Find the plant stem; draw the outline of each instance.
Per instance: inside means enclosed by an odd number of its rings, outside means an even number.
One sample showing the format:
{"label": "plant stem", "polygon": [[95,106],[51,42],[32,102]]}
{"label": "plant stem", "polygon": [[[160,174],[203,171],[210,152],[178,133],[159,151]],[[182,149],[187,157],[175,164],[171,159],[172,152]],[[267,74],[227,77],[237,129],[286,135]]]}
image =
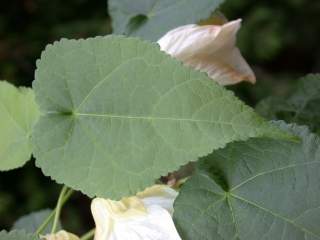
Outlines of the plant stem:
{"label": "plant stem", "polygon": [[95,231],[95,229],[93,229],[91,230],[85,234],[79,239],[81,240],[87,240],[91,239],[94,235]]}
{"label": "plant stem", "polygon": [[64,196],[68,190],[68,188],[67,186],[63,186],[63,187],[60,193],[55,210],[55,214],[53,223],[52,227],[51,234],[55,233],[57,228],[58,223],[61,211],[62,205],[63,200]]}
{"label": "plant stem", "polygon": [[[37,235],[41,234],[43,231],[48,225],[54,216],[55,216],[57,209],[54,209],[50,214],[38,228],[36,232]],[[70,190],[65,194],[61,203],[61,208],[65,203],[71,196],[74,191],[72,189],[68,189]]]}

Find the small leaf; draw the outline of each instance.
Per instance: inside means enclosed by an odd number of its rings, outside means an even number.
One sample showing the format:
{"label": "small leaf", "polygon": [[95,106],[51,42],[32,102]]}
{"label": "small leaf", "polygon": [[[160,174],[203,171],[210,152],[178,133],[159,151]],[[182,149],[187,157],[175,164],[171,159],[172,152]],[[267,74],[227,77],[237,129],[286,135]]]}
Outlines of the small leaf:
{"label": "small leaf", "polygon": [[21,88],[17,88],[5,81],[1,81],[0,84],[0,171],[9,170],[23,166],[30,158],[32,152],[31,139],[31,134],[33,127],[39,116],[39,111],[34,99],[34,94],[31,89],[22,87]]}
{"label": "small leaf", "polygon": [[112,25],[115,34],[122,34],[141,37],[149,40],[156,41],[167,32],[172,29],[183,25],[195,23],[208,18],[223,1],[224,0],[183,0],[185,1],[177,0],[134,0],[136,1],[128,0],[108,0],[109,7],[109,11],[112,18]]}
{"label": "small leaf", "polygon": [[10,232],[2,231],[0,233],[0,240],[39,240],[39,239],[36,235],[32,234],[29,234],[24,231],[16,230]]}
{"label": "small leaf", "polygon": [[[45,220],[51,214],[52,210],[48,209],[44,209],[46,210],[42,210],[35,212],[34,212],[22,217],[15,222],[12,228],[13,229],[22,229],[29,233],[34,233]],[[51,223],[44,229],[43,234],[51,233],[50,232],[52,227],[52,223]],[[57,230],[61,230],[62,228],[60,222],[58,224]]]}
{"label": "small leaf", "polygon": [[279,119],[291,122],[309,126],[311,130],[315,132],[320,133],[320,107],[319,109],[320,101],[320,74],[310,74],[300,79],[295,89],[291,92],[287,98],[274,97],[270,97],[262,101],[258,104],[256,108],[259,113],[267,118],[275,120]]}
{"label": "small leaf", "polygon": [[36,161],[45,174],[71,187],[82,191],[90,196],[97,195],[101,197],[114,198],[131,195],[153,184],[155,179],[201,156],[207,155],[215,149],[224,147],[226,143],[258,136],[288,137],[288,135],[266,122],[240,101],[234,95],[209,79],[206,75],[183,66],[178,62],[159,50],[157,45],[139,40],[115,36],[110,36],[84,40],[63,40],[47,47],[37,65],[35,85],[36,99],[43,113],[35,128],[34,141]]}
{"label": "small leaf", "polygon": [[246,240],[269,239],[296,240],[305,239],[320,239],[320,138],[309,132],[307,128],[278,123],[284,129],[288,130],[302,138],[302,142],[297,143],[268,139],[251,139],[246,142],[231,143],[224,149],[216,151],[201,161],[195,175],[183,186],[174,206],[174,218],[182,239],[186,240],[209,239],[231,239]]}

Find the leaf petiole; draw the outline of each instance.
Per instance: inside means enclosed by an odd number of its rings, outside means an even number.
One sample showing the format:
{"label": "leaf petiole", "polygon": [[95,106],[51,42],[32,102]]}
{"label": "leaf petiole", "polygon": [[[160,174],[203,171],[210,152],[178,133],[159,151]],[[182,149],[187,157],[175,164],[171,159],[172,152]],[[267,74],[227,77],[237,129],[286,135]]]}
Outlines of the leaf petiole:
{"label": "leaf petiole", "polygon": [[[57,209],[56,207],[51,213],[44,221],[39,227],[36,232],[36,236],[37,235],[41,234],[51,221],[53,217],[55,217]],[[60,211],[62,207],[67,201],[71,196],[74,191],[73,189],[69,189],[65,194],[62,199],[61,204]]]}
{"label": "leaf petiole", "polygon": [[93,237],[95,232],[95,228],[91,230],[84,234],[80,239],[81,240],[89,240],[93,238],[91,237]]}
{"label": "leaf petiole", "polygon": [[62,208],[62,204],[64,196],[67,192],[68,191],[68,187],[67,186],[63,186],[63,187],[60,193],[57,203],[54,217],[54,221],[52,227],[51,234],[55,233],[56,231],[59,219],[61,210]]}

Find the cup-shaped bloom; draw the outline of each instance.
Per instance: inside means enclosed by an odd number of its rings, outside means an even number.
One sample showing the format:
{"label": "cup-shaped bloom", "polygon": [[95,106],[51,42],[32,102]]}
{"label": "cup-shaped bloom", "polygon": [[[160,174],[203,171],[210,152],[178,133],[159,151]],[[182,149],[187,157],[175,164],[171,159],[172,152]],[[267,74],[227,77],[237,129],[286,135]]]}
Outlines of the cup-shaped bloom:
{"label": "cup-shaped bloom", "polygon": [[[108,199],[96,198],[92,201],[91,209],[94,219],[96,225],[95,240],[122,240],[126,239],[135,240],[181,240],[177,232],[170,214],[167,208],[171,210],[174,198],[173,195],[175,193],[165,187],[155,186],[147,190],[132,197],[124,198],[120,201],[113,201]],[[165,199],[167,195],[169,198]]]}
{"label": "cup-shaped bloom", "polygon": [[182,26],[172,30],[165,34],[162,38],[158,40],[161,50],[178,59],[187,65],[208,74],[208,76],[222,85],[226,85],[235,84],[242,81],[248,81],[255,84],[256,79],[254,74],[250,67],[241,54],[239,49],[236,46],[236,41],[237,33],[241,26],[241,19],[218,25],[196,25],[194,24]]}
{"label": "cup-shaped bloom", "polygon": [[46,240],[79,240],[79,237],[71,233],[67,232],[63,230],[62,230],[58,232],[53,234],[48,234],[40,237],[41,239]]}
{"label": "cup-shaped bloom", "polygon": [[140,198],[145,206],[149,206],[156,205],[160,206],[165,209],[172,215],[173,213],[173,203],[178,194],[177,191],[165,185],[154,185],[154,186],[147,188],[142,192],[139,192],[137,195],[138,198]]}

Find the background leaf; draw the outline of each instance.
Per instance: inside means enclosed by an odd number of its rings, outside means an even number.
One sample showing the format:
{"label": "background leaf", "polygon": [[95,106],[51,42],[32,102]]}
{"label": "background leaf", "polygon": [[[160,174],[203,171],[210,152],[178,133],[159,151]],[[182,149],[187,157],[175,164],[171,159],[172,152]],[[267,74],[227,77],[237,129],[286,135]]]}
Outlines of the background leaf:
{"label": "background leaf", "polygon": [[234,96],[232,92],[226,90],[211,80],[204,74],[188,68],[159,50],[158,45],[134,39],[129,39],[117,36],[110,36],[84,40],[63,40],[47,47],[37,65],[36,78],[34,86],[37,100],[43,114],[35,128],[34,144],[37,163],[45,174],[91,196],[96,195],[103,197],[116,198],[133,194],[154,183],[155,179],[201,156],[209,154],[212,150],[224,147],[226,143],[258,136],[287,137],[283,132],[266,122]]}
{"label": "background leaf", "polygon": [[297,239],[320,239],[320,230],[319,226],[320,218],[320,141],[319,137],[309,132],[307,128],[278,123],[283,129],[287,129],[302,138],[302,143],[284,142],[279,140],[265,139],[252,139],[245,142],[230,143],[226,148],[215,152],[202,160],[195,175],[183,186],[174,206],[174,219],[183,240],[210,239],[236,239],[241,240],[274,239],[290,240]]}
{"label": "background leaf", "polygon": [[0,233],[0,240],[37,240],[40,239],[36,236],[32,234],[28,234],[24,231],[19,231],[15,230],[10,232],[2,231]]}
{"label": "background leaf", "polygon": [[39,116],[38,108],[34,100],[34,94],[32,90],[28,88],[17,88],[10,84],[2,80],[0,83],[0,171],[9,170],[23,166],[30,158],[32,148],[30,139],[33,126],[37,120]]}
{"label": "background leaf", "polygon": [[112,26],[115,34],[122,34],[141,37],[149,40],[156,41],[167,32],[172,29],[183,25],[196,23],[209,17],[214,11],[223,1],[223,0],[157,0],[108,0],[109,12],[112,18]]}
{"label": "background leaf", "polygon": [[265,117],[273,120],[280,119],[286,120],[288,122],[292,122],[300,124],[308,125],[314,132],[320,133],[320,74],[310,74],[305,77],[300,79],[296,87],[292,91],[287,98],[282,98],[273,96],[261,101],[256,108],[259,113]]}
{"label": "background leaf", "polygon": [[[12,228],[13,230],[16,229],[22,229],[28,233],[32,233],[36,232],[39,227],[51,213],[53,211],[49,209],[45,209],[35,212],[34,212],[22,217],[15,222]],[[48,226],[44,229],[43,234],[47,234],[51,232],[51,230],[53,222],[50,223],[52,224],[48,224]],[[57,228],[57,231],[62,229],[61,224],[59,221]]]}

